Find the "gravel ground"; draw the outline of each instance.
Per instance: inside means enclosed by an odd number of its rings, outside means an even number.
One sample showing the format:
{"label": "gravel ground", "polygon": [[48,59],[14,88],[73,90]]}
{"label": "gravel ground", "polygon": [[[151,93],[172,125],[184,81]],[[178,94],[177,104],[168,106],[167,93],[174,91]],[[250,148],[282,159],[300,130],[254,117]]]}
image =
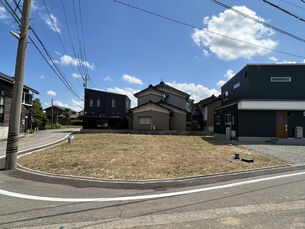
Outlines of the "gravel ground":
{"label": "gravel ground", "polygon": [[297,164],[301,163],[305,163],[305,139],[283,139],[275,141],[275,143],[261,142],[255,142],[257,143],[251,142],[235,142],[239,145],[250,149],[263,154],[277,158],[293,163]]}

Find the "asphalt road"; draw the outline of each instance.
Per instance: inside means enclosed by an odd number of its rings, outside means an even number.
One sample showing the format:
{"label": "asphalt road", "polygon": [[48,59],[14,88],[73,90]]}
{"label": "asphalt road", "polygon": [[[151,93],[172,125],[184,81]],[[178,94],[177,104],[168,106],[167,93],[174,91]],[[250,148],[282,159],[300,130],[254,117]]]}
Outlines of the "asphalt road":
{"label": "asphalt road", "polygon": [[[143,187],[114,188],[98,185],[94,182],[70,182],[66,179],[58,180],[46,177],[36,180],[35,175],[25,174],[19,171],[0,171],[0,228],[305,228],[305,169],[300,169],[296,171],[283,172],[271,175],[263,175],[219,182],[219,179],[207,184],[198,184],[188,187],[179,187],[172,186],[160,189],[149,186]],[[148,199],[123,200],[119,199],[105,202],[104,199],[100,199],[90,202],[77,202],[79,198],[104,198],[138,196],[188,191],[200,189],[197,193],[160,198]],[[50,199],[43,200],[42,197],[48,197],[61,198],[60,201],[49,201]],[[30,196],[14,197],[19,194],[25,194]],[[74,198],[73,202],[67,202],[70,198]]]}

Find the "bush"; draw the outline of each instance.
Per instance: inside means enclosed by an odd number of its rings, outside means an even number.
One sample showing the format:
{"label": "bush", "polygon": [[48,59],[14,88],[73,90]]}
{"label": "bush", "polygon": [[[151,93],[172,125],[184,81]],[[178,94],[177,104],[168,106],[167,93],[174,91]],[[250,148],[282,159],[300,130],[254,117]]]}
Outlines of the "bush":
{"label": "bush", "polygon": [[29,129],[28,132],[29,134],[33,134],[34,132],[34,130],[33,129]]}

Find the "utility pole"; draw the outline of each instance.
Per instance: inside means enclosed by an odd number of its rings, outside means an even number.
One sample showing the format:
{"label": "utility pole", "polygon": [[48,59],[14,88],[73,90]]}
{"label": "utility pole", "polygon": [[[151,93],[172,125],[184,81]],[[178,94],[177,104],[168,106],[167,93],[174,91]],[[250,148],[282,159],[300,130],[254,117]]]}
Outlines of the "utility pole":
{"label": "utility pole", "polygon": [[53,99],[51,99],[51,107],[52,105],[51,112],[52,112],[51,117],[51,123],[53,129],[53,123],[54,125],[53,120],[53,114],[54,116],[53,111]]}
{"label": "utility pole", "polygon": [[9,124],[9,130],[7,142],[5,169],[9,170],[16,169],[16,163],[18,148],[18,142],[20,127],[21,108],[22,104],[22,98],[24,78],[27,48],[28,33],[30,22],[31,6],[32,0],[24,0],[23,3],[22,13],[20,27],[20,38],[18,44],[18,48],[16,62],[14,80],[13,92],[11,108]]}

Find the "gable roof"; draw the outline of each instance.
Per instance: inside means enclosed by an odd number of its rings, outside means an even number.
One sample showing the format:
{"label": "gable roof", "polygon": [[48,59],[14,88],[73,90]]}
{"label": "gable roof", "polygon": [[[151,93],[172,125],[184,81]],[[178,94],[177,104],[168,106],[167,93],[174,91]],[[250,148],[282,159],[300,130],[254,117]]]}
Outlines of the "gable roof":
{"label": "gable roof", "polygon": [[163,107],[167,107],[168,109],[171,109],[169,108],[168,107],[174,108],[172,109],[177,109],[186,113],[187,113],[187,110],[181,109],[181,108],[168,103],[162,100],[160,100],[157,104]]}
{"label": "gable roof", "polygon": [[184,97],[189,98],[190,96],[190,95],[182,91],[170,86],[166,84],[161,80],[159,84],[154,86],[157,90],[158,89],[161,87],[164,87],[174,91]]}
{"label": "gable roof", "polygon": [[198,105],[203,107],[204,106],[215,101],[220,100],[221,100],[221,96],[215,97],[217,96],[213,95],[209,97],[202,100],[197,103]]}
{"label": "gable roof", "polygon": [[147,91],[151,90],[159,94],[161,95],[159,96],[164,96],[165,94],[165,93],[161,91],[156,88],[155,88],[151,83],[148,87],[134,94],[135,97],[137,97],[141,94]]}
{"label": "gable roof", "polygon": [[171,113],[174,111],[170,109],[171,108],[165,107],[163,106],[158,103],[160,102],[156,103],[152,101],[147,101],[149,102],[144,103],[141,105],[130,109],[129,111],[133,111],[141,107],[145,106],[149,104],[152,104],[167,110]]}
{"label": "gable roof", "polygon": [[[15,82],[14,77],[11,77],[5,74],[0,72],[0,80],[7,82],[13,85],[14,85]],[[35,94],[39,94],[40,93],[36,90],[25,85],[24,84],[24,89],[30,90],[31,91],[35,93]]]}

